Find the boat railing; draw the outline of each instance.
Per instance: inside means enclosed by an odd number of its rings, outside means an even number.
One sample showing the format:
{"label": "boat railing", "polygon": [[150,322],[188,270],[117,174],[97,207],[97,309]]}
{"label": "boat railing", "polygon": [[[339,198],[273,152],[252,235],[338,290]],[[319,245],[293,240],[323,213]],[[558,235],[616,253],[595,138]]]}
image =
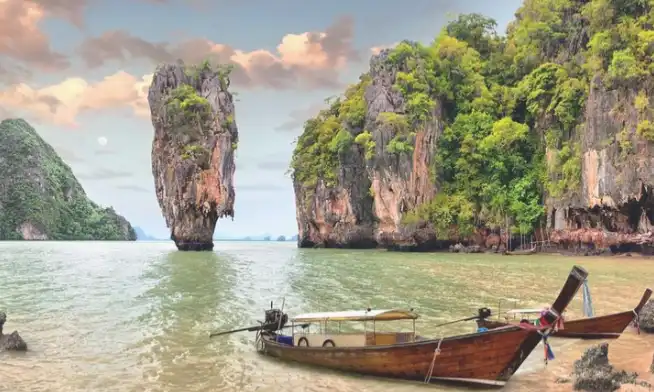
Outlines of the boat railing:
{"label": "boat railing", "polygon": [[403,332],[369,331],[367,332],[330,332],[318,333],[296,332],[293,335],[293,345],[298,346],[322,347],[331,346],[344,346],[357,347],[366,346],[389,345],[408,343],[416,341],[415,332]]}

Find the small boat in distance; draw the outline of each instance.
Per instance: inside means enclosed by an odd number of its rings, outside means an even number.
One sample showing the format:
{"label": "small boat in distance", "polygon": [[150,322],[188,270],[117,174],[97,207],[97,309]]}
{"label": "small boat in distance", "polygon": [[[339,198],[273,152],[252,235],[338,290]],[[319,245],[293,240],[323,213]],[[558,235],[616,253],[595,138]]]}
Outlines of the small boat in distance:
{"label": "small boat in distance", "polygon": [[[584,282],[584,310],[587,317],[568,321],[562,318],[560,326],[551,333],[551,337],[587,339],[617,339],[631,322],[638,322],[639,314],[652,295],[652,290],[647,288],[644,292],[639,303],[634,309],[602,316],[592,316],[592,306],[588,302],[591,296],[587,290],[587,282]],[[486,318],[480,318],[476,320],[478,327],[491,330],[509,325],[528,324],[538,325],[541,309],[513,309],[506,312],[504,320],[490,320]]]}
{"label": "small boat in distance", "polygon": [[508,250],[503,253],[503,255],[529,255],[536,254],[537,252],[537,248],[535,245],[531,248],[527,249],[517,249],[512,251],[508,251]]}
{"label": "small boat in distance", "polygon": [[[581,267],[574,266],[555,301],[542,318],[544,323],[540,327],[511,325],[474,333],[437,338],[425,338],[415,334],[415,320],[420,316],[412,310],[397,309],[310,313],[290,318],[280,309],[266,309],[266,320],[258,327],[242,328],[238,330],[257,331],[256,346],[261,353],[283,360],[353,373],[431,383],[435,381],[502,386],[508,381],[538,344],[556,324],[560,314],[565,310],[587,276],[587,272]],[[388,332],[379,328],[379,323],[400,320],[414,320],[413,332]],[[340,327],[342,322],[364,322],[364,332],[342,332]],[[318,324],[318,333],[296,332],[295,328],[300,326],[305,330],[309,324]],[[481,308],[478,315],[454,322],[489,316],[487,308]],[[289,320],[293,331],[286,335],[280,333]],[[328,323],[332,323],[333,330],[327,330]],[[234,332],[226,331],[211,336]]]}

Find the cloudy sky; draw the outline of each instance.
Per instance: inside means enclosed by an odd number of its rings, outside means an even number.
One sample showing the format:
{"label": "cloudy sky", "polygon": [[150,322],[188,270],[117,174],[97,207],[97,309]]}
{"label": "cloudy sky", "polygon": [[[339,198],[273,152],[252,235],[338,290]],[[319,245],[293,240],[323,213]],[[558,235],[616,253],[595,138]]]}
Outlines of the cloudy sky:
{"label": "cloudy sky", "polygon": [[341,93],[347,84],[356,82],[359,74],[366,71],[371,52],[406,38],[429,43],[448,20],[458,13],[479,12],[495,18],[503,31],[522,0],[483,1],[477,0],[333,0],[329,1],[283,0],[0,0],[0,118],[25,117],[70,165],[92,200],[113,207],[133,224],[158,237],[169,235],[156,200],[150,166],[152,131],[146,94],[156,64],[181,58],[190,63],[209,57],[236,65],[231,89],[239,93],[235,114],[240,136],[236,168],[236,218],[218,222],[216,234],[229,236],[294,234],[297,230],[291,181],[286,172],[295,140],[305,120],[320,109],[326,97]]}

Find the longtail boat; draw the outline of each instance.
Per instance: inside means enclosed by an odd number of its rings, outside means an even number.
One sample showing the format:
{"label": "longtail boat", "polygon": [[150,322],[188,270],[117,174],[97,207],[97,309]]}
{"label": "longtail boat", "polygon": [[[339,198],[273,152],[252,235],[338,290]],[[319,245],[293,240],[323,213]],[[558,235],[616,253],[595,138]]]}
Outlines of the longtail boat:
{"label": "longtail boat", "polygon": [[[256,346],[259,352],[282,360],[353,373],[431,383],[436,381],[501,386],[508,381],[541,340],[546,342],[547,336],[586,278],[588,273],[582,268],[575,265],[571,271],[557,298],[544,315],[542,325],[538,327],[531,326],[509,325],[486,331],[434,339],[418,336],[415,332],[415,321],[419,316],[415,311],[402,309],[367,310],[302,314],[290,319],[292,330],[290,336],[279,333],[289,319],[281,309],[266,310],[266,320],[257,330]],[[380,321],[413,320],[414,332],[386,332],[378,329]],[[364,322],[364,332],[352,333],[340,333],[341,322]],[[313,323],[319,323],[319,333],[295,330],[299,323],[304,328]],[[487,308],[481,308],[478,315],[460,321],[489,316]],[[338,330],[328,331],[327,322],[338,324]]]}
{"label": "longtail boat", "polygon": [[[587,317],[567,321],[562,316],[559,323],[551,333],[551,337],[587,339],[618,339],[630,323],[634,322],[637,328],[640,312],[652,295],[652,289],[646,288],[637,306],[631,310],[600,316],[592,316],[592,307],[586,281],[584,285],[584,312]],[[516,324],[529,324],[538,325],[539,321],[534,315],[539,316],[542,310],[538,309],[513,309],[506,312],[505,321],[491,320],[481,317],[476,320],[478,327],[490,330]]]}
{"label": "longtail boat", "polygon": [[511,251],[506,250],[503,254],[504,255],[531,255],[537,253],[537,249],[535,246],[529,249],[519,249]]}

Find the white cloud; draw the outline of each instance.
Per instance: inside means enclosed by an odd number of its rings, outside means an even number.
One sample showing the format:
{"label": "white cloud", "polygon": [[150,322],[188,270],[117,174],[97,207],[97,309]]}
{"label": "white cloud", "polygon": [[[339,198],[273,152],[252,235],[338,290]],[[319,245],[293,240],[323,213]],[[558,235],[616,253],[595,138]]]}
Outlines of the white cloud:
{"label": "white cloud", "polygon": [[138,78],[123,71],[119,71],[96,82],[89,82],[79,77],[68,78],[59,83],[35,89],[26,84],[21,83],[0,91],[0,105],[8,108],[13,111],[22,111],[54,124],[73,127],[77,126],[76,118],[82,111],[113,108],[130,107],[136,115],[146,117],[150,115],[147,99],[147,91],[152,79],[152,73]]}

